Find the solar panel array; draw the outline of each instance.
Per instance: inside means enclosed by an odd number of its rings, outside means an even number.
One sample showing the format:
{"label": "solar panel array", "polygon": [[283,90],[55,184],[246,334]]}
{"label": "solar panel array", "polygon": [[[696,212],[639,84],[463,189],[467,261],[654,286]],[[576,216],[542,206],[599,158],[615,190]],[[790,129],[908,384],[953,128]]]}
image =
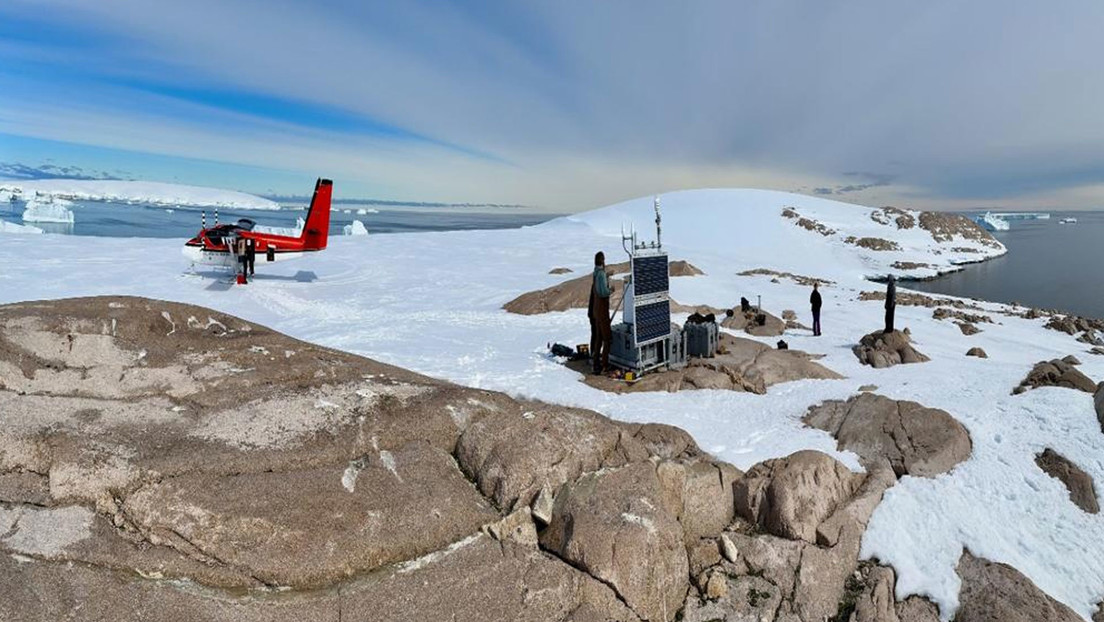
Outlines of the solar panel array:
{"label": "solar panel array", "polygon": [[641,345],[666,336],[671,333],[670,318],[670,303],[668,299],[657,302],[640,305],[635,308],[636,332],[637,345]]}
{"label": "solar panel array", "polygon": [[658,293],[665,293],[669,291],[668,258],[665,254],[656,256],[634,257],[632,262],[634,291],[635,296],[645,296]]}

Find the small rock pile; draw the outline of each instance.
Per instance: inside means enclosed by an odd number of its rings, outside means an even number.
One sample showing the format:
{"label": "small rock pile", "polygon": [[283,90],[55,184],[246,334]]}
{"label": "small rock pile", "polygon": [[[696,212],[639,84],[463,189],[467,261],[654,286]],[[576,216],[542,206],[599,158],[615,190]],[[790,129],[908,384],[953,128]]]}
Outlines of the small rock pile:
{"label": "small rock pile", "polygon": [[1047,386],[1063,387],[1093,393],[1096,389],[1097,384],[1074,367],[1081,362],[1075,357],[1071,355],[1060,359],[1054,359],[1050,361],[1042,361],[1036,364],[1021,383],[1013,391],[1013,395],[1022,393],[1030,389]]}
{"label": "small rock pile", "polygon": [[877,331],[864,336],[859,344],[853,347],[853,351],[862,364],[871,366],[875,368],[884,368],[899,364],[904,364],[926,362],[929,358],[912,347],[910,338],[908,333],[903,331],[895,331],[888,333]]}

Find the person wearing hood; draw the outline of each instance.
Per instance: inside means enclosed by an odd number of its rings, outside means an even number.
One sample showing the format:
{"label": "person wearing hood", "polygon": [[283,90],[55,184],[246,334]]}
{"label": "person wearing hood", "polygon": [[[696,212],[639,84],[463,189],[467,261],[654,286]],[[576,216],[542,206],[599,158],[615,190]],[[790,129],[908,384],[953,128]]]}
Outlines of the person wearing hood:
{"label": "person wearing hood", "polygon": [[598,374],[606,373],[609,368],[609,353],[612,339],[610,309],[610,297],[613,289],[606,272],[604,252],[598,251],[595,256],[595,266],[592,276],[592,286],[588,306],[588,317],[590,321],[591,333],[591,354],[593,358],[593,373]]}
{"label": "person wearing hood", "polygon": [[821,336],[820,315],[822,304],[822,297],[818,290],[818,282],[814,281],[813,288],[810,298],[810,302],[813,319],[813,325],[812,327],[814,336]]}
{"label": "person wearing hood", "polygon": [[894,316],[896,304],[896,292],[895,279],[893,275],[889,275],[887,285],[885,307],[885,326],[884,333],[887,334],[894,331]]}

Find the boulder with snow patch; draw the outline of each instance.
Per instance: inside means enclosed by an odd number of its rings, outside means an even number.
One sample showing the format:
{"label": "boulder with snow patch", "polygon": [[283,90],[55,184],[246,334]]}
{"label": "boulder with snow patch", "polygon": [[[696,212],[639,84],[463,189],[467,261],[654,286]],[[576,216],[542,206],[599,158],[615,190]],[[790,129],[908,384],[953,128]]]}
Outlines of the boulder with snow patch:
{"label": "boulder with snow patch", "polygon": [[905,331],[895,331],[888,333],[877,331],[864,336],[852,350],[862,364],[869,365],[875,368],[884,368],[899,364],[904,364],[925,362],[931,359],[913,348],[909,334]]}
{"label": "boulder with snow patch", "polygon": [[1093,393],[1096,389],[1096,384],[1075,367],[1080,362],[1071,362],[1069,357],[1062,359],[1054,359],[1037,363],[1018,386],[1013,390],[1013,394],[1018,394],[1030,389],[1047,386],[1062,387]]}
{"label": "boulder with snow patch", "polygon": [[735,511],[745,519],[778,536],[816,543],[816,527],[837,509],[842,502],[850,498],[863,479],[862,475],[852,473],[846,466],[826,454],[809,450],[803,450],[782,458],[764,461],[751,468],[737,484],[735,490]]}
{"label": "boulder with snow patch", "polygon": [[1044,472],[1063,483],[1069,492],[1071,501],[1085,512],[1095,514],[1099,512],[1099,507],[1092,477],[1069,459],[1048,447],[1041,453],[1036,455],[1035,462]]}
{"label": "boulder with snow patch", "polygon": [[561,487],[557,493],[550,524],[540,535],[541,546],[612,587],[636,614],[647,620],[673,620],[683,602],[688,586],[689,569],[681,525],[664,507],[660,483],[654,466],[648,462],[640,462],[620,468],[591,473]]}
{"label": "boulder with snow patch", "polygon": [[1081,622],[1080,616],[1039,589],[1033,582],[1011,566],[979,558],[964,550],[956,570],[962,582],[959,598],[960,603],[954,622]]}
{"label": "boulder with snow patch", "polygon": [[854,451],[867,466],[887,462],[898,477],[907,475],[930,477],[946,472],[970,456],[972,448],[970,436],[964,426],[943,410],[925,407],[915,402],[894,400],[874,393],[862,393],[845,401],[830,400],[811,408],[803,419],[806,424],[828,432],[837,439],[839,449]]}

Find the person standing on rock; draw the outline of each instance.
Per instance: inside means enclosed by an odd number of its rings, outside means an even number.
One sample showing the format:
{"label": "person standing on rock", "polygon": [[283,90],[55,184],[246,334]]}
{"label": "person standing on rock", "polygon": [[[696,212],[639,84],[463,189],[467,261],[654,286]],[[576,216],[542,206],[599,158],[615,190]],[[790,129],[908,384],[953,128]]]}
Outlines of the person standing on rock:
{"label": "person standing on rock", "polygon": [[608,362],[611,339],[610,297],[612,290],[606,270],[604,253],[600,251],[595,254],[595,267],[593,272],[592,285],[588,306],[588,317],[590,321],[591,333],[591,354],[593,358],[593,372],[598,375],[608,371]]}
{"label": "person standing on rock", "polygon": [[820,314],[822,305],[822,300],[821,295],[818,290],[818,282],[814,281],[813,288],[810,298],[811,309],[813,318],[813,332],[814,336],[821,336]]}
{"label": "person standing on rock", "polygon": [[894,331],[894,316],[896,304],[896,292],[895,279],[893,275],[889,275],[887,285],[885,307],[885,326],[884,333],[887,334]]}

